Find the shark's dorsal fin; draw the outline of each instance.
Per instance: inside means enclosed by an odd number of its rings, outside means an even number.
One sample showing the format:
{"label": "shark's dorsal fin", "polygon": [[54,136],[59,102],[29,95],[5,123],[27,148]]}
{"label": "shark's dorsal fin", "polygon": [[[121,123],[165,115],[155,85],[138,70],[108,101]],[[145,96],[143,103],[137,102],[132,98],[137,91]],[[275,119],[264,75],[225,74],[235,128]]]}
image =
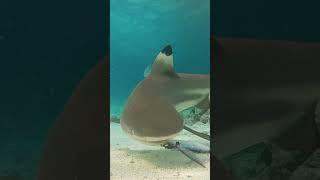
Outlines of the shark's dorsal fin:
{"label": "shark's dorsal fin", "polygon": [[162,49],[160,53],[156,57],[151,69],[150,76],[159,77],[159,76],[162,77],[164,76],[172,78],[177,78],[179,77],[175,71],[174,66],[173,60],[173,56],[172,47],[169,45],[168,45]]}

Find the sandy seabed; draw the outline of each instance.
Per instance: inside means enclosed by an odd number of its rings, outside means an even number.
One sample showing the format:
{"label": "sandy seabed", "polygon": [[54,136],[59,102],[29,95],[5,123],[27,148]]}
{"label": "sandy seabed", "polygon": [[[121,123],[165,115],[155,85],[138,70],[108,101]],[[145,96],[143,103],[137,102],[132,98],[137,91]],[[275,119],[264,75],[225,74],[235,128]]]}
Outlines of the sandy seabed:
{"label": "sandy seabed", "polygon": [[[176,150],[165,149],[159,146],[150,146],[142,144],[131,139],[123,132],[119,124],[111,123],[110,128],[110,180],[140,180],[144,179],[153,180],[171,180],[175,179],[200,180],[210,180],[210,158],[209,154],[194,154],[207,168],[202,167],[189,159],[180,152]],[[174,139],[181,140],[196,141],[209,146],[209,142],[206,141],[195,136],[184,130]],[[200,122],[191,127],[195,129],[199,129],[203,132],[205,128],[209,131],[209,125],[205,125],[208,127],[203,127],[203,124]]]}

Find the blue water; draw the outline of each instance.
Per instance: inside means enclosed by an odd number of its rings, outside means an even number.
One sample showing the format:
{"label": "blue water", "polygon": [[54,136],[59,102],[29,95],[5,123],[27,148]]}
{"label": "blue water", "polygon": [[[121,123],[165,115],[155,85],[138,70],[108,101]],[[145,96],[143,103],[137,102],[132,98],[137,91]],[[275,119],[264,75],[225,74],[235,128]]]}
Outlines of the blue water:
{"label": "blue water", "polygon": [[110,82],[111,114],[119,114],[127,98],[137,83],[143,79],[143,74],[146,67],[152,63],[155,57],[165,45],[171,44],[173,48],[174,63],[177,72],[192,73],[208,74],[210,71],[210,0],[163,0],[159,1],[141,0],[110,0],[110,69],[111,77]]}

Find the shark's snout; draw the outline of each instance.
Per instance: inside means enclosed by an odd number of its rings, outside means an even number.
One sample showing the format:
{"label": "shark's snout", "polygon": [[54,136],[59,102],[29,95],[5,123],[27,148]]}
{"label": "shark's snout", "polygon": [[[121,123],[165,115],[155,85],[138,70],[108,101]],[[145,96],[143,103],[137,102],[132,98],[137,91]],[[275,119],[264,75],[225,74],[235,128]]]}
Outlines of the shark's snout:
{"label": "shark's snout", "polygon": [[161,51],[163,53],[168,56],[172,55],[173,52],[172,49],[171,45],[168,45],[164,47]]}

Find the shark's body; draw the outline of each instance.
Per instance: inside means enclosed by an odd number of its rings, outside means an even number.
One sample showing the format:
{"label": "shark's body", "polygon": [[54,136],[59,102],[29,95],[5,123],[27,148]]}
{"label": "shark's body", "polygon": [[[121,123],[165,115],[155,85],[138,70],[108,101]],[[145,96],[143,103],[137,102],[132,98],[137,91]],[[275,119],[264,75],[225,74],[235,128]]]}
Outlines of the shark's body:
{"label": "shark's body", "polygon": [[120,122],[123,130],[131,137],[144,143],[155,144],[164,143],[172,138],[183,129],[183,121],[179,114],[183,110],[201,104],[207,104],[209,109],[209,103],[201,103],[204,102],[209,102],[210,84],[210,76],[208,75],[188,74],[176,73],[173,66],[172,50],[170,46],[167,46],[159,53],[154,62],[150,74],[138,84],[129,97],[126,105],[122,114]]}

